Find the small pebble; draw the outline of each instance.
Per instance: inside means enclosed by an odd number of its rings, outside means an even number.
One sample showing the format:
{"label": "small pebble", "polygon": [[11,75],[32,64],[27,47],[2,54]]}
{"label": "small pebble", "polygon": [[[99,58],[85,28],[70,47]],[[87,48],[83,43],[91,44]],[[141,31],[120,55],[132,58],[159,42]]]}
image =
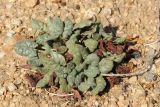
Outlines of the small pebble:
{"label": "small pebble", "polygon": [[94,107],[99,107],[99,104],[96,100],[93,104]]}
{"label": "small pebble", "polygon": [[37,5],[38,1],[39,0],[26,0],[25,3],[26,7],[33,7]]}
{"label": "small pebble", "polygon": [[5,87],[1,87],[0,90],[0,95],[2,95],[6,92],[6,88]]}
{"label": "small pebble", "polygon": [[5,52],[1,52],[0,50],[0,59],[4,57],[5,56]]}
{"label": "small pebble", "polygon": [[144,74],[144,77],[146,81],[155,81],[157,79],[157,75],[156,77],[155,73],[151,72],[148,72]]}
{"label": "small pebble", "polygon": [[13,36],[15,32],[14,31],[10,31],[8,32],[7,33],[7,37],[13,37]]}
{"label": "small pebble", "polygon": [[156,87],[153,91],[155,94],[160,95],[160,87]]}
{"label": "small pebble", "polygon": [[17,87],[12,83],[8,83],[8,87],[7,87],[9,91],[13,91],[17,89]]}
{"label": "small pebble", "polygon": [[137,79],[137,78],[138,77],[134,76],[130,78],[129,79],[129,83],[136,83]]}

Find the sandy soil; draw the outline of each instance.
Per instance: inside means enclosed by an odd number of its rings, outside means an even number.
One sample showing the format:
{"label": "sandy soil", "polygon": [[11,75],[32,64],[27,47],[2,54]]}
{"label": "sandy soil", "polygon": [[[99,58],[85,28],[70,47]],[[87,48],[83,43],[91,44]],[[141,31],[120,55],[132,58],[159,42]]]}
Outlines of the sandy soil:
{"label": "sandy soil", "polygon": [[[115,86],[103,95],[101,96],[95,96],[85,95],[81,101],[77,101],[72,98],[61,98],[48,93],[43,89],[33,88],[29,87],[28,83],[24,77],[25,73],[30,71],[20,68],[20,64],[21,65],[25,64],[26,59],[15,54],[14,50],[12,48],[13,44],[20,40],[34,37],[31,32],[30,24],[31,18],[35,18],[41,20],[45,20],[49,16],[59,15],[63,19],[67,17],[71,18],[74,22],[78,22],[83,19],[95,18],[96,17],[102,22],[104,27],[111,25],[113,29],[109,29],[119,36],[127,37],[131,35],[134,36],[138,36],[141,38],[138,44],[134,47],[142,52],[142,58],[138,59],[132,59],[132,62],[136,65],[141,64],[146,58],[147,52],[151,52],[145,44],[147,43],[152,49],[158,50],[158,46],[156,41],[158,38],[157,32],[158,32],[157,26],[158,20],[158,0],[93,0],[0,0],[0,107],[160,107],[160,59],[157,57],[151,65],[151,70],[144,75],[140,76],[136,76],[128,78],[124,78],[120,84]],[[50,88],[50,91],[54,93],[54,89]]]}

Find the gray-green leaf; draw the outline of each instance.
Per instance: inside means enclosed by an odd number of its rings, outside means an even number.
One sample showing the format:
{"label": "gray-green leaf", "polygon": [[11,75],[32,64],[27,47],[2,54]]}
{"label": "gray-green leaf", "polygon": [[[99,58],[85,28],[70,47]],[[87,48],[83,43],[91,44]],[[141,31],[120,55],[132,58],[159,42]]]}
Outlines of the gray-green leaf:
{"label": "gray-green leaf", "polygon": [[50,39],[51,36],[50,35],[45,33],[46,34],[39,35],[36,40],[37,43],[39,44],[43,44]]}
{"label": "gray-green leaf", "polygon": [[72,72],[68,74],[67,79],[68,84],[71,86],[75,85],[74,84],[75,78],[77,73],[76,70],[73,70]]}
{"label": "gray-green leaf", "polygon": [[37,56],[37,53],[35,49],[33,48],[35,48],[39,45],[38,44],[31,40],[24,40],[26,41],[21,41],[15,44],[14,47],[15,50],[17,54],[24,56],[33,57]]}
{"label": "gray-green leaf", "polygon": [[73,29],[74,29],[74,30],[79,28],[80,29],[86,27],[91,26],[91,25],[93,22],[89,20],[84,20],[76,24],[75,25]]}
{"label": "gray-green leaf", "polygon": [[47,25],[49,32],[50,35],[56,39],[57,38],[63,33],[63,23],[60,18],[61,17],[56,16],[52,19],[51,17],[48,18]]}
{"label": "gray-green leaf", "polygon": [[106,59],[108,58],[103,58],[99,63],[99,69],[101,73],[107,73],[111,71],[114,65],[112,60]]}
{"label": "gray-green leaf", "polygon": [[32,18],[31,24],[32,30],[34,35],[38,35],[43,33],[47,31],[47,29],[46,24],[40,21],[33,19]]}
{"label": "gray-green leaf", "polygon": [[123,60],[126,55],[126,53],[121,53],[123,54],[115,55],[114,54],[114,59],[113,60],[118,63],[119,63]]}
{"label": "gray-green leaf", "polygon": [[48,84],[53,73],[53,71],[48,72],[45,76],[44,74],[44,77],[40,80],[39,80],[36,86],[37,87],[44,87]]}
{"label": "gray-green leaf", "polygon": [[85,46],[88,48],[89,48],[90,52],[92,52],[97,48],[98,42],[97,40],[92,39],[88,39],[84,41]]}
{"label": "gray-green leaf", "polygon": [[87,70],[84,70],[84,74],[89,77],[96,77],[100,72],[98,67],[94,66],[92,66],[90,65]]}
{"label": "gray-green leaf", "polygon": [[121,44],[125,42],[125,38],[121,37],[117,37],[113,42],[116,44]]}
{"label": "gray-green leaf", "polygon": [[105,89],[106,85],[106,82],[102,76],[100,76],[96,78],[96,87],[92,90],[92,94],[96,95],[100,92],[101,92]]}
{"label": "gray-green leaf", "polygon": [[66,37],[71,36],[73,28],[73,24],[71,20],[68,18],[66,18],[64,23],[65,23],[64,31],[63,34],[63,38],[68,38]]}
{"label": "gray-green leaf", "polygon": [[68,49],[69,53],[71,53],[73,56],[73,62],[77,65],[79,65],[81,63],[82,57],[80,53],[80,50],[78,44],[75,44],[74,40],[68,40],[66,43],[66,45],[69,50]]}
{"label": "gray-green leaf", "polygon": [[50,54],[56,64],[59,64],[65,66],[66,64],[66,62],[64,56],[61,56],[63,55],[56,53],[58,52],[50,51]]}

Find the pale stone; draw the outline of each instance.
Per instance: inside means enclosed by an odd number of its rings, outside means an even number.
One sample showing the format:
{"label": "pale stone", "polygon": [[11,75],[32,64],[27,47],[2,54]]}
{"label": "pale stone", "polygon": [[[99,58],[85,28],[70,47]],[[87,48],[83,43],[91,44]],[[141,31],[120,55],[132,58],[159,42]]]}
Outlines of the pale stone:
{"label": "pale stone", "polygon": [[17,89],[17,87],[12,83],[8,83],[8,86],[7,87],[9,91],[13,91]]}
{"label": "pale stone", "polygon": [[26,7],[34,7],[36,4],[37,6],[38,0],[25,0],[25,3]]}
{"label": "pale stone", "polygon": [[0,95],[2,95],[6,92],[6,88],[5,87],[1,87],[0,90]]}

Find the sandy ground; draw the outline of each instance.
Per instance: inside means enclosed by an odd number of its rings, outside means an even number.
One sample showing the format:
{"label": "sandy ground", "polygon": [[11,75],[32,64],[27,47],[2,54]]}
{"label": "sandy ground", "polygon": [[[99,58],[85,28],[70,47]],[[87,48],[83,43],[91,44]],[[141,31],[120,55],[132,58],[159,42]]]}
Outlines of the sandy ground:
{"label": "sandy ground", "polygon": [[[85,95],[81,101],[77,101],[71,98],[63,98],[57,97],[47,93],[44,89],[32,88],[30,87],[24,77],[24,74],[29,71],[23,69],[19,66],[25,64],[26,58],[17,56],[12,48],[13,44],[18,41],[23,39],[30,38],[34,37],[31,32],[30,24],[31,18],[35,18],[41,20],[45,20],[49,16],[59,15],[63,20],[67,16],[75,22],[78,22],[83,19],[88,19],[97,17],[102,22],[104,27],[111,25],[113,29],[110,29],[119,36],[127,37],[131,35],[134,36],[139,36],[141,40],[134,48],[139,49],[142,53],[142,58],[138,59],[132,59],[132,61],[136,66],[144,61],[139,61],[145,59],[146,52],[146,48],[145,43],[152,43],[150,46],[154,49],[157,49],[157,44],[154,43],[158,38],[157,34],[158,30],[157,27],[158,19],[158,15],[157,11],[158,7],[158,0],[93,0],[0,0],[0,107],[160,107],[160,60],[158,57],[155,59],[149,74],[147,74],[147,79],[145,75],[141,76],[136,76],[128,78],[124,78],[120,84],[115,86],[103,95],[101,96],[95,96]],[[51,92],[55,91],[50,88]]]}

